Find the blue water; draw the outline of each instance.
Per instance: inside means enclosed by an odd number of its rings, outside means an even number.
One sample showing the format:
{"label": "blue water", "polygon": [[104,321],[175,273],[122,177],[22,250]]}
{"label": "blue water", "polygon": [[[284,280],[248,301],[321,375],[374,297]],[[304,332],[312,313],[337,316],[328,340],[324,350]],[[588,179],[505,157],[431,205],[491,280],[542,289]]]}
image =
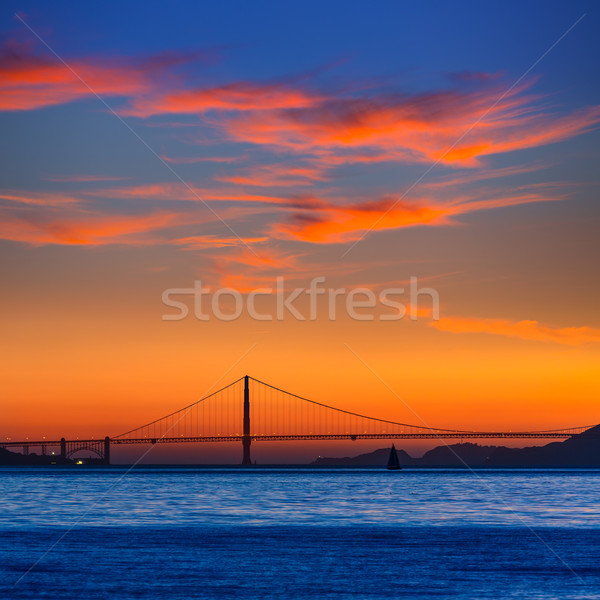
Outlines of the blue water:
{"label": "blue water", "polygon": [[123,469],[0,469],[0,598],[120,599],[139,598],[283,598],[354,599],[367,598],[498,599],[600,598],[600,472],[588,471],[404,471],[397,473],[374,470],[252,470],[141,469],[128,473]]}

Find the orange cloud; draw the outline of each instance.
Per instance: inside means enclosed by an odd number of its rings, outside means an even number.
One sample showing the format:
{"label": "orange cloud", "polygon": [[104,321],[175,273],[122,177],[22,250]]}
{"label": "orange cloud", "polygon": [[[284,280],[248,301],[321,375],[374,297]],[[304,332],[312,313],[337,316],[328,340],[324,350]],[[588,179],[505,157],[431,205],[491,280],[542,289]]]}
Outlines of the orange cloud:
{"label": "orange cloud", "polygon": [[[27,110],[69,102],[93,95],[89,88],[68,68],[55,59],[44,58],[34,55],[20,47],[6,45],[0,54],[0,110],[10,111],[17,110]],[[98,94],[109,96],[129,96],[149,90],[151,81],[146,73],[137,68],[117,65],[96,64],[75,60],[70,63],[72,70]]]}
{"label": "orange cloud", "polygon": [[105,176],[99,175],[59,175],[55,176],[44,177],[45,181],[74,183],[87,182],[119,181],[128,179],[128,177]]}
{"label": "orange cloud", "polygon": [[0,111],[30,110],[42,107],[67,103],[97,94],[101,96],[121,96],[132,97],[150,93],[160,85],[162,76],[166,76],[173,84],[173,76],[168,72],[175,66],[203,56],[199,53],[189,54],[165,53],[140,60],[88,59],[68,59],[68,67],[54,57],[43,57],[35,54],[26,46],[8,42],[0,50]]}
{"label": "orange cloud", "polygon": [[315,243],[338,243],[352,241],[358,239],[367,231],[377,231],[423,225],[446,225],[452,222],[453,217],[471,212],[538,202],[542,202],[563,199],[529,192],[481,200],[461,199],[451,203],[444,203],[431,199],[407,201],[397,201],[393,198],[348,205],[338,205],[312,198],[289,203],[298,210],[294,213],[292,222],[273,225],[273,232],[276,237],[287,239],[295,239]]}
{"label": "orange cloud", "polygon": [[175,216],[171,214],[158,212],[149,215],[135,216],[126,216],[118,215],[110,216],[91,213],[83,213],[75,217],[56,216],[52,215],[43,217],[30,216],[26,218],[20,215],[10,214],[2,214],[0,226],[0,239],[22,242],[34,245],[56,244],[65,245],[84,245],[89,246],[122,243],[138,245],[146,242],[139,235],[167,227],[174,224]]}
{"label": "orange cloud", "polygon": [[[498,102],[504,91],[496,75],[455,76],[452,88],[429,93],[414,94],[382,92],[355,85],[353,90],[322,93],[309,89],[304,80],[265,83],[241,81],[198,89],[177,89],[179,84],[171,68],[191,57],[166,56],[150,58],[144,62],[74,59],[69,64],[87,85],[57,60],[37,56],[21,47],[6,44],[0,55],[0,110],[26,110],[69,102],[93,95],[88,86],[101,96],[125,96],[130,102],[120,113],[142,117],[171,114],[199,115],[211,125],[222,127],[232,140],[279,147],[320,157],[324,164],[335,164],[335,155],[342,154],[341,162],[355,161],[397,160],[405,162],[439,161],[448,165],[471,167],[479,165],[484,156],[553,143],[587,132],[600,122],[600,107],[594,106],[567,114],[549,114],[534,104],[541,99],[525,92],[530,84],[513,89]],[[265,185],[259,178],[241,176],[234,183]],[[164,159],[184,163],[202,159]],[[165,76],[172,91],[165,93]],[[305,180],[305,175],[299,174],[296,184]]]}
{"label": "orange cloud", "polygon": [[[206,235],[197,235],[197,225],[208,225],[223,220],[229,223],[257,214],[272,212],[272,208],[256,206],[257,203],[270,205],[281,200],[268,197],[255,197],[237,194],[242,201],[242,207],[234,203],[219,208],[218,216],[201,203],[196,202],[184,208],[172,205],[170,201],[175,199],[198,200],[184,186],[174,185],[175,194],[168,195],[172,188],[164,183],[147,186],[130,186],[108,190],[79,191],[76,196],[59,193],[19,192],[0,190],[0,239],[22,242],[37,245],[49,244],[70,245],[142,244],[153,242],[198,249],[209,247],[216,248],[229,247],[241,242],[237,239]],[[129,209],[125,214],[109,212],[107,203],[101,201],[113,197],[123,201],[109,204],[113,210],[126,203]],[[138,199],[150,199],[154,206],[169,203],[168,208],[152,210]],[[265,237],[245,239],[246,243],[265,241]],[[180,231],[175,234],[172,228],[184,228],[185,234]],[[232,200],[228,195],[222,199]]]}
{"label": "orange cloud", "polygon": [[479,91],[449,91],[417,96],[391,95],[368,98],[345,98],[329,99],[304,107],[293,107],[285,109],[254,111],[223,118],[223,125],[231,137],[237,140],[262,145],[280,146],[303,152],[312,151],[356,149],[379,151],[404,162],[439,161],[445,164],[472,167],[480,164],[483,156],[543,145],[566,139],[590,130],[600,122],[600,107],[586,108],[568,115],[552,115],[536,111],[532,105],[534,98],[516,89],[495,106],[500,93],[498,88],[487,87]]}
{"label": "orange cloud", "polygon": [[525,166],[512,166],[487,170],[471,171],[463,176],[456,176],[446,177],[438,180],[421,182],[419,188],[435,189],[444,188],[461,185],[468,185],[478,181],[494,179],[529,173],[548,168],[551,165],[545,164],[536,164]]}
{"label": "orange cloud", "polygon": [[270,238],[264,237],[242,238],[230,237],[219,237],[212,235],[206,235],[204,236],[191,236],[175,239],[173,243],[193,250],[212,249],[235,247],[266,242]]}
{"label": "orange cloud", "polygon": [[262,285],[271,288],[275,282],[275,274],[279,275],[283,272],[292,272],[298,269],[297,255],[283,253],[276,248],[261,247],[259,253],[252,252],[246,247],[238,246],[237,250],[232,254],[215,258],[214,267],[221,286],[236,289],[242,292],[248,292]]}
{"label": "orange cloud", "polygon": [[242,159],[241,158],[232,156],[232,157],[215,156],[197,157],[170,157],[164,154],[159,157],[166,162],[173,164],[193,164],[201,162],[208,162],[227,163],[236,162]]}
{"label": "orange cloud", "polygon": [[199,188],[192,186],[187,186],[181,183],[156,183],[148,184],[102,188],[80,192],[87,196],[98,198],[133,199],[154,199],[164,201],[181,201],[198,202],[202,201],[231,202],[240,202],[247,203],[251,202],[267,204],[287,204],[288,200],[280,197],[257,194],[249,194],[236,190]]}
{"label": "orange cloud", "polygon": [[252,167],[240,170],[237,175],[215,177],[216,180],[240,185],[247,185],[261,187],[280,186],[299,186],[310,185],[317,181],[322,181],[326,179],[323,168],[307,166],[301,167],[298,166],[294,167],[283,164],[275,164],[271,165]]}
{"label": "orange cloud", "polygon": [[[231,224],[249,216],[272,213],[272,204],[288,205],[289,200],[260,195],[256,196],[238,192],[233,193],[197,190],[198,197],[182,184],[159,184],[117,187],[78,191],[76,195],[57,192],[35,192],[0,190],[0,239],[22,242],[37,245],[49,244],[72,245],[139,244],[151,242],[173,244],[192,249],[229,247],[241,243],[238,239],[198,234],[197,225],[206,225],[223,220]],[[199,199],[228,203],[218,209],[218,216],[207,208]],[[244,238],[247,244],[265,241],[264,237]],[[190,201],[188,208],[171,204],[179,200]],[[169,206],[162,209],[152,209],[142,200],[149,200],[153,206]],[[119,207],[128,206],[127,214],[119,214]],[[175,227],[182,228],[185,233],[166,231]],[[119,202],[104,203],[107,198],[117,198]],[[161,231],[157,236],[148,234]]]}
{"label": "orange cloud", "polygon": [[332,205],[316,214],[312,212],[301,212],[295,214],[294,221],[290,224],[279,224],[274,227],[277,236],[285,238],[294,238],[315,243],[331,243],[349,241],[358,238],[362,232],[367,230],[375,224],[375,229],[380,230],[428,224],[441,220],[444,215],[442,210],[431,207],[405,203],[400,203],[387,213],[392,204],[391,200],[345,206],[336,206]]}
{"label": "orange cloud", "polygon": [[299,108],[312,105],[319,101],[319,97],[299,89],[280,84],[263,84],[245,81],[203,89],[180,91],[157,98],[135,99],[131,101],[131,106],[121,111],[124,115],[144,117],[160,114],[203,114],[209,111],[217,110],[224,111],[249,111],[284,108]]}
{"label": "orange cloud", "polygon": [[551,342],[571,346],[579,346],[600,343],[600,329],[588,327],[551,328],[533,320],[513,321],[501,319],[447,317],[429,324],[442,332],[459,333],[482,333],[516,338],[525,340]]}
{"label": "orange cloud", "polygon": [[49,207],[76,204],[80,202],[79,198],[59,193],[37,192],[29,192],[25,193],[8,191],[0,191],[0,200],[4,200],[11,204],[41,206]]}

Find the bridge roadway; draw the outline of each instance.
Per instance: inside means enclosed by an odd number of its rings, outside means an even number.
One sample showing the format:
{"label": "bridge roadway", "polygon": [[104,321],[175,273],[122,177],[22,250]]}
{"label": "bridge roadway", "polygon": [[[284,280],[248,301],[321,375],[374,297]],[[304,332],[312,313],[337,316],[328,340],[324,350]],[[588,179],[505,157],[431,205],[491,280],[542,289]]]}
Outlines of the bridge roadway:
{"label": "bridge roadway", "polygon": [[[549,432],[473,432],[383,433],[370,434],[366,433],[326,434],[306,434],[284,435],[254,434],[249,436],[252,441],[343,440],[399,439],[543,439],[567,439],[574,435],[574,431],[551,431]],[[239,442],[245,437],[241,434],[226,436],[197,436],[125,438],[109,438],[111,444],[118,445],[160,443],[188,443]],[[0,441],[0,447],[56,447],[61,445],[61,440],[38,440],[16,441]],[[82,445],[103,442],[103,438],[85,439],[67,440],[67,443],[77,443]]]}

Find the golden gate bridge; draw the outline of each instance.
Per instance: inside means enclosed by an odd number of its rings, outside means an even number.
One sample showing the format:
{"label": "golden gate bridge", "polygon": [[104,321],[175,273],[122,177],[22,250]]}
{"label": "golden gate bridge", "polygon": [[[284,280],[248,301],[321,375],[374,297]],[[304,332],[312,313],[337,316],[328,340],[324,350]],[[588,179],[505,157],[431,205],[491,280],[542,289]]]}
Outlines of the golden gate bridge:
{"label": "golden gate bridge", "polygon": [[115,436],[98,439],[52,440],[0,440],[0,448],[20,447],[25,455],[33,448],[40,448],[43,456],[52,448],[56,448],[61,458],[66,460],[82,450],[93,453],[106,464],[110,464],[111,445],[180,443],[236,442],[242,444],[242,465],[251,465],[251,443],[256,442],[304,440],[437,439],[497,439],[516,438],[539,439],[565,439],[584,432],[593,426],[574,427],[565,429],[526,431],[479,431],[436,428],[392,421],[360,414],[331,406],[296,395],[246,375],[224,387],[176,411]]}

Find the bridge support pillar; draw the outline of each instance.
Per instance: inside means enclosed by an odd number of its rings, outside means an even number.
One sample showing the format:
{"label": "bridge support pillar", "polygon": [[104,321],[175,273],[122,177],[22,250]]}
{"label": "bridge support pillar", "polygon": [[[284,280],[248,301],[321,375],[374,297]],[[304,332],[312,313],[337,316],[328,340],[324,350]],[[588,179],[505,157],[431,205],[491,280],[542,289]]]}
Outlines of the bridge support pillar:
{"label": "bridge support pillar", "polygon": [[104,464],[106,465],[110,465],[110,440],[109,436],[106,436],[104,440]]}
{"label": "bridge support pillar", "polygon": [[243,453],[242,465],[252,465],[251,461],[250,448],[251,444],[250,425],[250,421],[249,376],[244,376],[244,392],[243,415],[243,435],[242,439]]}
{"label": "bridge support pillar", "polygon": [[67,458],[66,444],[66,440],[63,436],[60,441],[60,456],[63,460]]}

